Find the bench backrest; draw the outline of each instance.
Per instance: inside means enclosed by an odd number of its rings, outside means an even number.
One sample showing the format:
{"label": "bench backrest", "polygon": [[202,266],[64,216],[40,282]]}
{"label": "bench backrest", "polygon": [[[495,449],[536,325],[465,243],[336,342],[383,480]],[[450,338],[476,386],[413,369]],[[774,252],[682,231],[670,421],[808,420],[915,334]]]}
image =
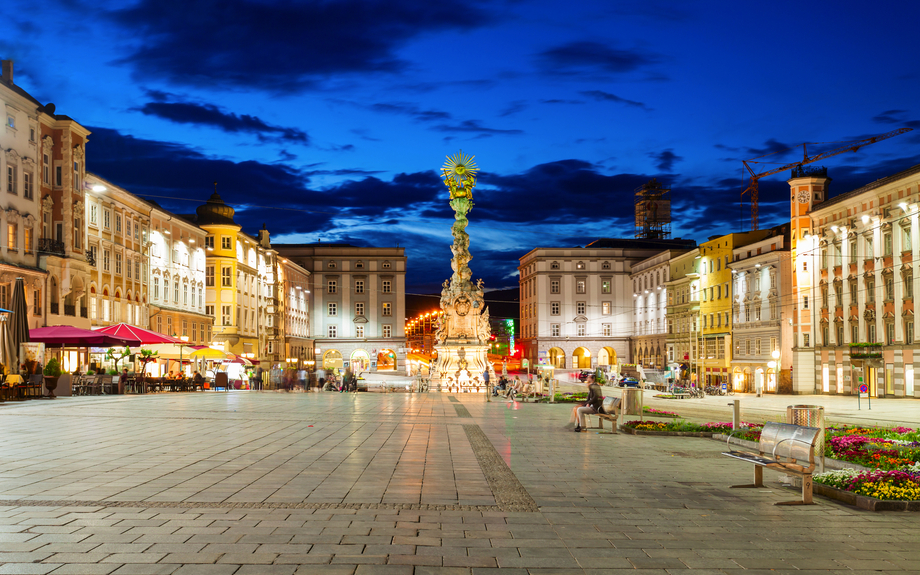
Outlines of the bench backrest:
{"label": "bench backrest", "polygon": [[788,462],[794,461],[805,467],[814,467],[814,450],[820,429],[813,427],[807,427],[791,424],[772,422],[768,422],[763,427],[759,444],[759,449],[762,454],[775,459]]}
{"label": "bench backrest", "polygon": [[616,413],[620,404],[621,398],[617,397],[609,396],[604,398],[602,406],[602,413],[612,415]]}

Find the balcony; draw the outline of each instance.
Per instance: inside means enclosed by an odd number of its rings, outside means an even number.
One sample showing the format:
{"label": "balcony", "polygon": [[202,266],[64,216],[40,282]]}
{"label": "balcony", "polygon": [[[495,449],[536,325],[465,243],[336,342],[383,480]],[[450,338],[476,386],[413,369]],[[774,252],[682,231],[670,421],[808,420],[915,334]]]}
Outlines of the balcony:
{"label": "balcony", "polygon": [[88,318],[88,308],[86,307],[81,307],[80,312],[80,317],[84,318]]}
{"label": "balcony", "polygon": [[64,315],[67,316],[76,317],[76,307],[73,305],[69,305],[65,304],[64,307]]}
{"label": "balcony", "polygon": [[53,315],[58,315],[59,313],[59,303],[53,302],[54,303],[50,303],[50,313]]}
{"label": "balcony", "polygon": [[65,247],[64,242],[46,238],[41,238],[38,242],[38,250],[39,252],[63,255],[65,254]]}

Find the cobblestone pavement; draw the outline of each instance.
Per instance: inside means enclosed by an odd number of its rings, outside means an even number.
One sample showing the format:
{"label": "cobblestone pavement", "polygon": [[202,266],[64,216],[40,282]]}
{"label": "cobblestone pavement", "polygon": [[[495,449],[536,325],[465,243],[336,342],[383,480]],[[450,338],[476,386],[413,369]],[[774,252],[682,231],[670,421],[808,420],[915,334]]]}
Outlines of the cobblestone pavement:
{"label": "cobblestone pavement", "polygon": [[500,572],[515,575],[716,573],[720,574],[920,572],[917,514],[863,512],[821,499],[809,507],[775,507],[773,502],[796,498],[768,471],[764,490],[731,490],[727,486],[750,481],[751,467],[718,455],[723,445],[704,439],[566,432],[570,406],[485,402],[483,396],[435,394],[294,394],[237,392],[77,398],[0,405],[0,573],[109,574],[210,574],[485,575]]}

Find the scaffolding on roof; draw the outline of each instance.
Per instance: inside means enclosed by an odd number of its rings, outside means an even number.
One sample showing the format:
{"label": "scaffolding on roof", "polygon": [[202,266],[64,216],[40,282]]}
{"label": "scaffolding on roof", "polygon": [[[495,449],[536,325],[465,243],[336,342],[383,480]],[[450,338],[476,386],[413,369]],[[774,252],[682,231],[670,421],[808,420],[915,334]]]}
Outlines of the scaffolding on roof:
{"label": "scaffolding on roof", "polygon": [[644,239],[669,239],[671,232],[671,210],[670,199],[666,197],[670,190],[653,178],[649,182],[635,189],[635,199],[636,233],[634,237]]}

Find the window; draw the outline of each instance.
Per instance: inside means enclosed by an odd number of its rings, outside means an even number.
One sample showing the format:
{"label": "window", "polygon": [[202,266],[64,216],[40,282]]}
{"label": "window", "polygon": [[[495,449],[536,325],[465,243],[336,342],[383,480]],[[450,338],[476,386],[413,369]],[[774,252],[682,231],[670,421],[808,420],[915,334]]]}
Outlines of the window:
{"label": "window", "polygon": [[852,324],[851,325],[851,343],[855,343],[859,341],[858,327],[858,323],[854,323]]}
{"label": "window", "polygon": [[807,261],[803,261],[802,264],[802,271],[807,271]]}
{"label": "window", "polygon": [[914,326],[913,321],[905,321],[905,344],[912,344],[913,342],[914,330]]}
{"label": "window", "polygon": [[222,305],[222,315],[221,317],[222,325],[231,325],[232,311],[232,306],[228,305]]}
{"label": "window", "polygon": [[391,293],[391,281],[389,280],[383,280],[382,283],[382,293]]}
{"label": "window", "polygon": [[857,263],[857,242],[854,240],[849,243],[849,259],[850,263]]}
{"label": "window", "polygon": [[24,185],[23,194],[24,198],[29,200],[33,199],[33,176],[31,172],[26,171],[24,174]]}
{"label": "window", "polygon": [[905,291],[905,297],[909,298],[913,298],[913,280],[911,274],[904,274],[904,282],[903,280]]}
{"label": "window", "polygon": [[576,283],[576,293],[581,294],[587,293],[586,292],[586,284],[585,280],[577,280]]}
{"label": "window", "polygon": [[232,250],[232,238],[228,236],[221,236],[221,249],[224,250]]}
{"label": "window", "polygon": [[222,269],[222,287],[232,287],[232,268],[228,266],[224,266]]}
{"label": "window", "polygon": [[24,250],[25,254],[29,254],[33,253],[33,228],[24,228]]}
{"label": "window", "polygon": [[559,294],[560,292],[560,281],[558,280],[551,280],[550,285],[550,293],[553,294]]}
{"label": "window", "polygon": [[110,210],[103,209],[103,229],[111,229],[111,214]]}
{"label": "window", "polygon": [[[97,319],[97,299],[95,295],[91,295],[89,299],[89,304],[90,308],[89,311],[90,319],[94,320]],[[36,307],[38,307],[38,301],[36,301]]]}
{"label": "window", "polygon": [[827,269],[827,252],[826,248],[822,248],[820,254],[820,269]]}
{"label": "window", "polygon": [[8,164],[7,169],[7,191],[12,194],[17,194],[16,185],[16,167]]}
{"label": "window", "polygon": [[50,176],[51,170],[50,163],[50,159],[49,154],[45,153],[43,156],[43,163],[42,167],[43,181],[46,185],[51,185]]}
{"label": "window", "polygon": [[189,286],[187,284],[183,284],[183,305],[188,305],[188,288]]}
{"label": "window", "polygon": [[355,263],[355,269],[363,269],[364,267],[363,261],[360,261],[360,260]]}
{"label": "window", "polygon": [[116,214],[115,217],[115,231],[120,234],[122,231],[122,217],[120,214]]}
{"label": "window", "polygon": [[890,232],[886,232],[883,237],[884,243],[884,256],[891,256],[893,251],[892,240],[892,235]]}
{"label": "window", "polygon": [[603,302],[602,303],[602,314],[605,315],[609,315],[611,312],[611,302],[607,301]]}
{"label": "window", "polygon": [[810,334],[805,333],[807,334],[803,334],[803,346],[806,347],[810,347]]}
{"label": "window", "polygon": [[602,283],[602,293],[605,294],[610,294],[611,292],[611,284],[610,280],[603,280]]}
{"label": "window", "polygon": [[131,220],[126,218],[125,220],[125,224],[126,236],[130,238],[131,236],[132,225]]}
{"label": "window", "polygon": [[839,347],[839,345],[844,345],[844,331],[843,324],[838,322],[836,326],[836,343]]}
{"label": "window", "polygon": [[554,337],[559,337],[560,335],[560,324],[551,324],[551,336]]}
{"label": "window", "polygon": [[612,324],[606,323],[602,325],[602,330],[603,336],[608,337],[612,336]]}
{"label": "window", "polygon": [[391,316],[392,314],[392,303],[388,302],[384,302],[382,305],[382,315],[385,316]]}
{"label": "window", "polygon": [[391,267],[391,263],[388,261],[384,261],[382,265],[382,269],[390,269]]}
{"label": "window", "polygon": [[808,296],[803,296],[803,302],[802,309],[809,309],[809,300]]}
{"label": "window", "polygon": [[205,285],[212,288],[215,284],[215,271],[214,266],[206,266],[206,280]]}
{"label": "window", "polygon": [[584,315],[586,312],[586,303],[584,302],[577,302],[576,305],[576,314],[579,315]]}
{"label": "window", "polygon": [[154,276],[153,281],[153,298],[155,299],[159,299],[159,278]]}
{"label": "window", "polygon": [[63,178],[62,177],[62,167],[59,165],[55,165],[55,187],[61,187]]}
{"label": "window", "polygon": [[550,269],[553,270],[558,270],[560,269],[560,265],[559,263],[554,261],[550,265]]}
{"label": "window", "polygon": [[336,338],[337,336],[337,326],[335,325],[329,325],[327,329],[327,334],[329,338]]}
{"label": "window", "polygon": [[365,306],[364,302],[356,302],[355,305],[355,315],[358,316],[364,316],[365,312]]}
{"label": "window", "polygon": [[355,283],[355,293],[358,294],[363,294],[364,292],[364,280],[356,280]]}
{"label": "window", "polygon": [[356,326],[355,327],[356,333],[356,337],[359,338],[364,338],[365,336],[365,326],[363,325],[358,325]]}
{"label": "window", "polygon": [[103,250],[103,272],[110,272],[110,250]]}
{"label": "window", "polygon": [[8,230],[7,247],[9,251],[18,251],[18,225],[13,223],[7,225]]}
{"label": "window", "polygon": [[602,267],[601,265],[602,270],[607,270],[611,269],[611,266],[609,261],[604,261],[606,262],[602,262]]}
{"label": "window", "polygon": [[208,249],[213,249],[214,247],[214,237],[210,235],[207,235],[205,239],[205,248]]}
{"label": "window", "polygon": [[328,280],[327,285],[327,293],[333,294],[337,293],[337,280]]}
{"label": "window", "polygon": [[337,314],[337,303],[333,302],[329,302],[328,305],[328,316],[336,316]]}
{"label": "window", "polygon": [[197,342],[198,339],[197,334],[197,325],[199,325],[195,322],[192,322],[191,327],[191,341],[196,342]]}
{"label": "window", "polygon": [[392,326],[390,325],[383,325],[382,328],[382,335],[384,338],[388,338],[392,337]]}
{"label": "window", "polygon": [[583,261],[582,263],[581,261],[576,263],[576,269],[582,270],[580,269],[585,269],[585,265]]}
{"label": "window", "polygon": [[872,343],[876,342],[876,327],[874,323],[870,323],[868,327],[868,343]]}
{"label": "window", "polygon": [[215,306],[213,305],[208,305],[206,306],[205,307],[205,314],[213,317],[214,315]]}
{"label": "window", "polygon": [[78,162],[74,162],[73,165],[73,182],[72,182],[74,190],[81,190],[80,179],[81,181],[80,174],[81,174],[80,169],[80,165]]}
{"label": "window", "polygon": [[886,323],[886,344],[890,345],[894,344],[895,340],[895,332],[893,323]]}
{"label": "window", "polygon": [[578,323],[576,326],[576,335],[578,336],[582,336],[582,337],[586,335],[586,328],[584,323]]}
{"label": "window", "polygon": [[126,274],[128,279],[132,279],[132,269],[133,267],[131,262],[126,259]]}
{"label": "window", "polygon": [[551,302],[550,307],[550,311],[551,315],[559,315],[560,313],[560,302]]}

